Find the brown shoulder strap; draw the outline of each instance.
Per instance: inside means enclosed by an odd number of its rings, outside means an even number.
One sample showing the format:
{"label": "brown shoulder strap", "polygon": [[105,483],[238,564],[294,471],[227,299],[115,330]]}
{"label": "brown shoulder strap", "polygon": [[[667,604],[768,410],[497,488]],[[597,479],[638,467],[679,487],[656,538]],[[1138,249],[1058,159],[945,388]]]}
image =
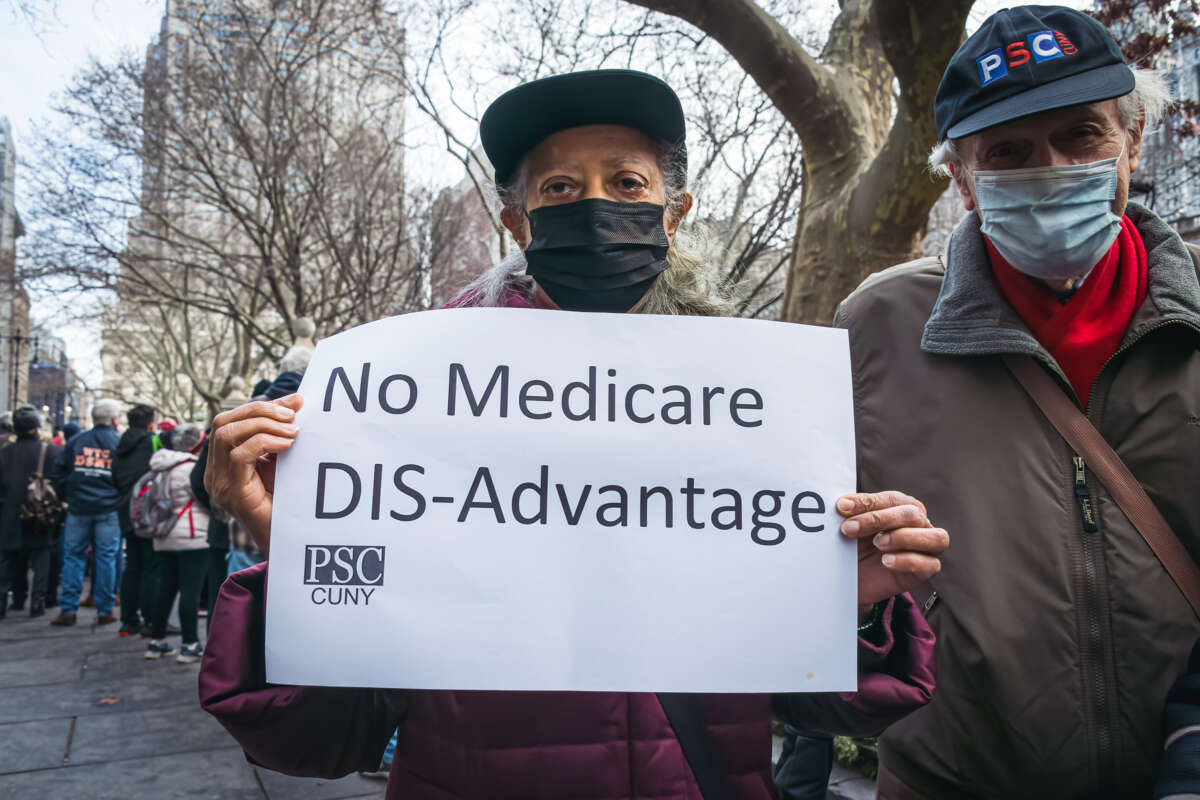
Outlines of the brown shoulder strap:
{"label": "brown shoulder strap", "polygon": [[45,457],[48,446],[46,442],[42,442],[41,445],[36,473],[40,479],[40,477],[44,477],[44,469]]}
{"label": "brown shoulder strap", "polygon": [[1003,355],[1004,362],[1047,418],[1077,454],[1082,456],[1163,565],[1196,614],[1200,618],[1200,569],[1132,473],[1099,432],[1046,371],[1031,356]]}

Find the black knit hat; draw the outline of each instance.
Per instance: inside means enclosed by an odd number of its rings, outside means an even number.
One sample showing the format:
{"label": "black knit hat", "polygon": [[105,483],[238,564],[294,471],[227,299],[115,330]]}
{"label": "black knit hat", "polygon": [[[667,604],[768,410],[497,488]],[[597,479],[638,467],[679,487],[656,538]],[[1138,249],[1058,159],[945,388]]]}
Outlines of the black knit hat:
{"label": "black knit hat", "polygon": [[952,57],[943,76],[935,98],[935,117],[939,142],[966,136],[994,126],[1042,112],[1124,96],[1134,89],[1135,79],[1114,38],[1102,24],[1084,13],[1061,6],[1030,6],[1000,10],[987,19]]}

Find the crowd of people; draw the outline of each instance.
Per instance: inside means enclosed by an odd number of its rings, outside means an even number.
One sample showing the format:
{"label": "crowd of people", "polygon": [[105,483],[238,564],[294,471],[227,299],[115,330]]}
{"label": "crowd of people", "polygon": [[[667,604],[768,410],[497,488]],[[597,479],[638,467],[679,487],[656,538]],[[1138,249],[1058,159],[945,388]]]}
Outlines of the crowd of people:
{"label": "crowd of people", "polygon": [[[57,607],[48,624],[61,627],[78,625],[82,608],[94,609],[96,626],[116,625],[116,636],[146,639],[145,659],[175,658],[185,664],[198,662],[203,654],[198,620],[210,616],[220,586],[228,574],[264,560],[260,551],[231,516],[213,508],[203,482],[208,450],[208,427],[161,416],[150,404],[137,403],[124,410],[120,402],[106,397],[91,404],[91,426],[83,430],[73,422],[51,431],[35,406],[23,405],[0,417],[0,620],[22,611],[36,618]],[[311,342],[301,343],[289,350],[275,379],[259,381],[249,399],[239,391],[242,383],[234,381],[226,405],[279,398],[294,392],[311,355]],[[173,609],[177,612],[178,626],[171,625]]]}
{"label": "crowd of people", "polygon": [[[859,491],[836,500],[842,534],[858,546],[858,692],[843,694],[691,694],[452,691],[274,685],[266,682],[264,633],[276,457],[298,436],[296,377],[286,375],[215,417],[209,433],[186,423],[164,433],[151,408],[134,406],[119,438],[116,403],[97,402],[92,429],[43,445],[36,410],[13,413],[14,441],[0,450],[0,535],[5,595],[22,607],[29,567],[31,613],[42,613],[57,540],[63,566],[55,625],[74,625],[89,550],[97,623],[114,623],[115,587],[121,583],[121,634],[147,636],[147,658],[198,658],[197,607],[209,605],[209,630],[199,676],[200,701],[257,764],[289,774],[332,778],[388,763],[388,798],[823,798],[832,734],[879,735],[879,797],[888,800],[987,798],[1168,798],[1200,796],[1200,391],[1200,253],[1151,210],[1128,199],[1145,135],[1172,101],[1162,75],[1128,64],[1110,33],[1091,16],[1060,6],[1022,6],[995,12],[957,49],[942,77],[932,114],[938,136],[928,164],[951,179],[966,211],[941,256],[897,265],[869,278],[837,307],[833,324],[849,331]],[[481,118],[480,139],[495,172],[504,224],[520,249],[468,286],[449,306],[724,316],[735,304],[681,223],[690,210],[685,116],[674,90],[653,76],[625,69],[555,75],[518,86],[495,100]],[[50,461],[52,486],[68,504],[61,532],[27,524],[46,515],[45,487],[31,478]],[[791,736],[778,763],[771,761],[771,721],[783,723]],[[182,642],[168,640],[167,615],[178,593]],[[913,157],[917,149],[899,140],[896,157]]]}

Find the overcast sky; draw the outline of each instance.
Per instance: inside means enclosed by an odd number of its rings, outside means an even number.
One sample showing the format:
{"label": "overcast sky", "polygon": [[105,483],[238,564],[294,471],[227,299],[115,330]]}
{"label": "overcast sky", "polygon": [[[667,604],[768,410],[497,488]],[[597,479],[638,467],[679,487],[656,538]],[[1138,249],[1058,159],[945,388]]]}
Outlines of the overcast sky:
{"label": "overcast sky", "polygon": [[[52,97],[66,85],[71,75],[84,66],[92,55],[104,61],[112,58],[125,48],[141,54],[159,29],[164,5],[162,0],[29,0],[34,6],[57,9],[34,27],[11,14],[10,0],[0,0],[0,76],[4,90],[0,97],[0,115],[7,116],[12,125],[18,156],[38,119],[48,113]],[[99,338],[94,330],[59,330],[78,371],[90,382],[99,379]],[[980,0],[971,14],[971,28],[993,11],[1013,4],[997,0]],[[424,176],[449,185],[461,179],[461,169],[448,160],[431,176]],[[57,298],[36,297],[33,313],[35,320],[45,319],[61,301]],[[1081,8],[1089,6],[1091,0],[1064,0],[1064,4]],[[17,203],[20,210],[23,190],[19,168],[17,175]],[[411,108],[407,119],[418,122],[417,112]]]}

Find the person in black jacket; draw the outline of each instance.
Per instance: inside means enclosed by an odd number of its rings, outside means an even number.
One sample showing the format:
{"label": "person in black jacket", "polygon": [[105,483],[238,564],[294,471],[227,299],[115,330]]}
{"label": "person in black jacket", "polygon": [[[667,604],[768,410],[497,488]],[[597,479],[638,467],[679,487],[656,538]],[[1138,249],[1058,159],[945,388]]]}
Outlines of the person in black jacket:
{"label": "person in black jacket", "polygon": [[1163,719],[1164,743],[1153,800],[1177,800],[1200,797],[1200,640],[1191,652],[1186,673],[1175,682],[1168,694]]}
{"label": "person in black jacket", "polygon": [[120,636],[127,637],[138,634],[144,627],[148,628],[157,595],[158,561],[152,541],[134,535],[130,512],[130,500],[133,489],[138,480],[150,470],[149,464],[152,454],[161,446],[154,432],[155,408],[145,404],[137,404],[127,413],[128,429],[122,434],[116,449],[113,466],[113,476],[119,495],[117,512],[122,536],[125,542],[126,563],[120,588],[120,595],[122,599]]}
{"label": "person in black jacket", "polygon": [[208,554],[209,562],[206,575],[206,606],[210,625],[213,618],[213,608],[222,583],[227,575],[227,559],[230,545],[228,527],[211,508],[209,494],[204,485],[204,475],[207,464],[208,452],[207,435],[211,428],[206,433],[206,437],[198,458],[190,473],[190,482],[195,499],[209,512],[206,534],[208,543]]}
{"label": "person in black jacket", "polygon": [[30,476],[37,470],[40,458],[44,475],[59,456],[62,448],[40,441],[41,417],[31,406],[22,406],[13,414],[13,425],[18,439],[14,443],[0,450],[0,619],[6,615],[9,589],[18,573],[23,578],[27,563],[32,566],[33,580],[30,589],[30,617],[40,616],[44,613],[52,547],[55,543],[57,529],[22,523],[17,513],[24,499]]}

